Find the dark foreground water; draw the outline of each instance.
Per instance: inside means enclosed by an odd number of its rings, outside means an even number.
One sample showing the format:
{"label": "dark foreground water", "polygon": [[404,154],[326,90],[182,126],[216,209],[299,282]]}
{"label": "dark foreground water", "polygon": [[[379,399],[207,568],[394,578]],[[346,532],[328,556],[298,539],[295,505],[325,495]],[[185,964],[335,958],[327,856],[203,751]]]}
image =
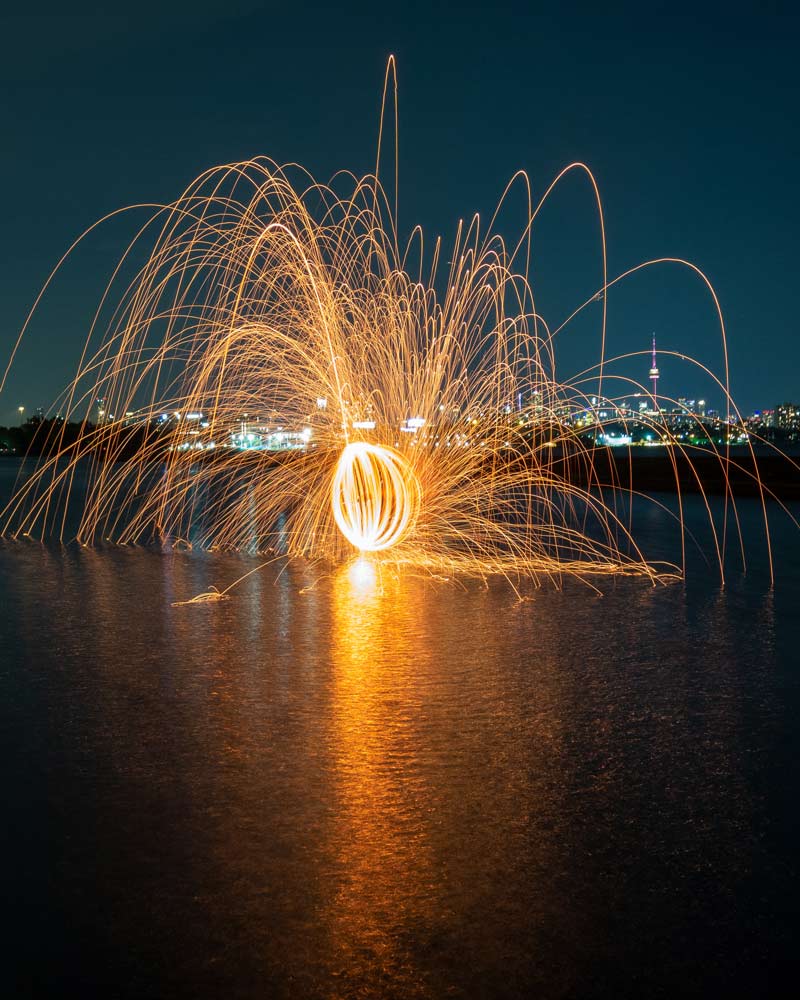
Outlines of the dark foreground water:
{"label": "dark foreground water", "polygon": [[[800,536],[787,520],[775,517],[778,587],[767,588],[755,506],[744,504],[743,523],[755,564],[746,578],[733,571],[725,589],[694,555],[689,584],[655,589],[635,579],[608,585],[603,598],[578,585],[540,591],[521,605],[505,584],[458,586],[344,570],[326,577],[305,567],[265,569],[246,579],[227,602],[173,608],[172,602],[230,582],[257,563],[241,558],[0,543],[0,729],[3,770],[3,996],[218,997],[222,998],[788,996],[800,925],[796,851],[798,823]],[[653,512],[641,523],[642,536],[666,550],[665,517]],[[693,499],[686,516],[699,526],[700,505]]]}

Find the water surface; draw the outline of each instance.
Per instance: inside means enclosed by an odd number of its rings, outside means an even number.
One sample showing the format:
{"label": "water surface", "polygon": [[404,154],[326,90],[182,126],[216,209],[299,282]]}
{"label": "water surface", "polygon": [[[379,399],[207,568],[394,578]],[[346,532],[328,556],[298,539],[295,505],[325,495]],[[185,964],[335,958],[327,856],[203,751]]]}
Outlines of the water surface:
{"label": "water surface", "polygon": [[[800,746],[796,634],[800,540],[787,519],[776,518],[777,587],[770,591],[755,504],[744,503],[742,525],[755,557],[747,577],[733,569],[724,590],[698,554],[692,552],[689,583],[656,588],[632,578],[605,584],[602,598],[580,584],[541,589],[521,604],[504,582],[450,584],[347,567],[328,573],[304,565],[268,567],[249,576],[225,602],[175,607],[173,602],[230,582],[259,563],[244,557],[17,543],[0,543],[0,730],[5,768],[7,960],[1,974],[9,996],[220,997],[569,997],[763,994],[792,963],[797,920],[795,763]],[[664,514],[653,511],[641,518],[639,536],[671,556]],[[686,514],[702,539],[702,510],[694,497]]]}

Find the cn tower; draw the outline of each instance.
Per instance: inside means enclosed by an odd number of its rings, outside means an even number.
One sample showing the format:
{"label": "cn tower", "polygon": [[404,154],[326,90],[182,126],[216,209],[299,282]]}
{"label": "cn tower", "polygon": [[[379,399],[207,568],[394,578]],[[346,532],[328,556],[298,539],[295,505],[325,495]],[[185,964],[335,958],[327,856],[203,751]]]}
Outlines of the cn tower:
{"label": "cn tower", "polygon": [[651,367],[649,373],[652,387],[653,405],[654,410],[658,410],[657,396],[658,388],[659,370],[657,366],[656,341],[655,333],[653,333],[652,340],[652,356]]}

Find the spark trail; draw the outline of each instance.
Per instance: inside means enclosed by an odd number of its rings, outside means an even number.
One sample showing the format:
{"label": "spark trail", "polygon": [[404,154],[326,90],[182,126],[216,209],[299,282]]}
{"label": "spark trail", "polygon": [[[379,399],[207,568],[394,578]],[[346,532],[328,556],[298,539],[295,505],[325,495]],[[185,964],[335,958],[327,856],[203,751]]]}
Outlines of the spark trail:
{"label": "spark trail", "polygon": [[[316,183],[304,170],[260,158],[208,170],[172,203],[156,209],[125,251],[106,290],[73,380],[57,404],[67,421],[53,430],[34,473],[19,485],[0,522],[5,534],[138,543],[159,542],[272,553],[336,563],[363,549],[392,564],[420,567],[433,574],[498,574],[535,581],[634,573],[655,582],[679,576],[680,567],[652,565],[638,548],[625,512],[631,492],[620,482],[600,482],[593,466],[593,444],[564,423],[563,413],[580,408],[595,413],[642,386],[610,376],[605,348],[608,279],[602,212],[594,178],[581,163],[567,168],[521,221],[518,240],[510,245],[476,219],[457,230],[449,265],[443,265],[440,243],[427,250],[420,229],[401,247],[395,210],[376,173],[360,179],[342,173],[330,184]],[[542,204],[565,172],[585,172],[595,192],[603,236],[601,281],[577,312],[601,298],[600,357],[580,381],[561,385],[556,376],[554,333],[537,310],[529,276],[531,230]],[[281,438],[298,446],[282,453],[237,448],[249,434],[255,440]],[[727,497],[724,525],[711,524],[721,570],[732,500]],[[82,425],[75,441],[64,436],[68,420]],[[600,399],[594,404],[583,389],[591,382]],[[93,413],[98,397],[105,402],[102,420]]]}

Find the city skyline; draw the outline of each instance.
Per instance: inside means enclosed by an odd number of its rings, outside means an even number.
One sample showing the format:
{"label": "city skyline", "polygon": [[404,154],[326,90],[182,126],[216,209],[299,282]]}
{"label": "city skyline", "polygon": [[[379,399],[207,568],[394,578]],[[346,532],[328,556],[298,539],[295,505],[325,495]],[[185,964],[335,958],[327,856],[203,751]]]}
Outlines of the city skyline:
{"label": "city skyline", "polygon": [[[605,395],[599,409],[608,404],[622,411],[628,410],[628,399],[651,398],[655,403],[655,409],[666,414],[689,412],[701,417],[710,416],[717,417],[721,414],[720,403],[712,395],[708,400],[699,395],[665,393],[659,388],[660,376],[660,362],[656,333],[651,334],[650,366],[647,372],[647,378],[642,378],[640,390],[625,391],[617,396]],[[780,426],[780,410],[787,407],[800,410],[800,391],[795,396],[752,407],[748,412],[739,408],[740,419],[751,422],[755,419],[764,417],[764,427]],[[60,408],[40,403],[34,407],[21,403],[14,407],[12,420],[7,421],[6,426],[12,426],[31,419],[44,419],[61,418],[62,412]],[[90,420],[106,417],[103,398],[88,404],[86,417]],[[525,405],[521,398],[511,403],[512,408],[522,409],[532,405],[531,400]],[[142,412],[147,420],[159,418],[146,407]],[[575,403],[571,408],[576,413],[586,408]],[[650,409],[645,402],[636,402],[639,409]],[[592,406],[598,405],[596,397],[588,396]],[[130,412],[118,415],[120,419],[135,415]],[[318,397],[317,406],[323,402]]]}

